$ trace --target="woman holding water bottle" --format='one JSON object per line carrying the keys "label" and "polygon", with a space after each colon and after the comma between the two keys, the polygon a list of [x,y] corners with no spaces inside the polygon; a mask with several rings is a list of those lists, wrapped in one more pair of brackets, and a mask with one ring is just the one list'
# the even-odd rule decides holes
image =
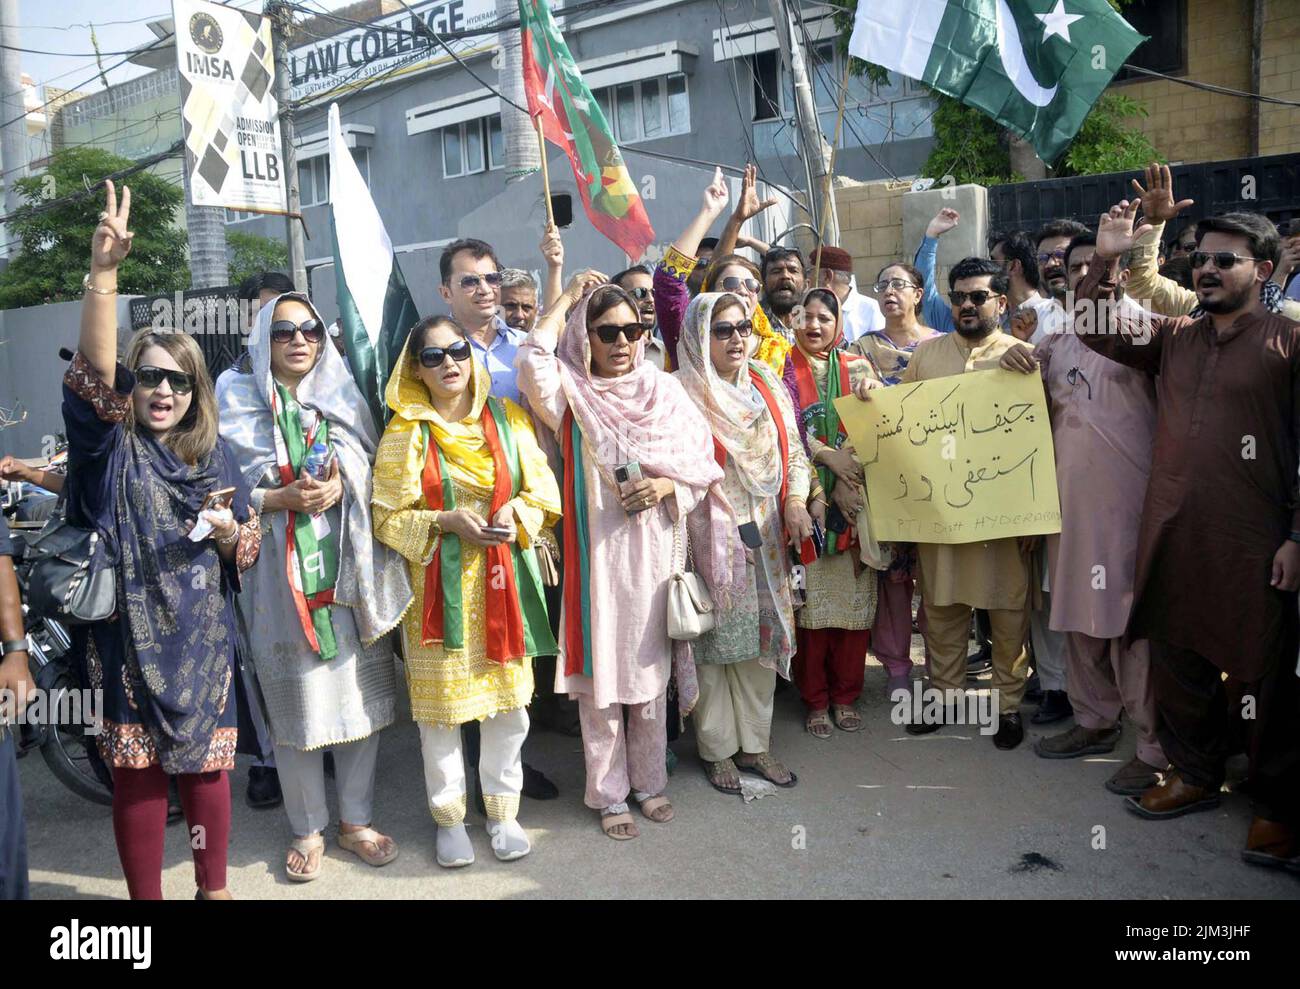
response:
{"label": "woman holding water bottle", "polygon": [[371,466],[379,437],[370,412],[337,350],[326,342],[324,322],[305,296],[291,292],[262,307],[248,343],[252,373],[235,375],[221,397],[221,433],[235,453],[263,523],[263,563],[247,580],[237,602],[248,660],[253,663],[273,741],[286,810],[294,836],[285,860],[288,880],[305,883],[319,876],[325,844],[322,832],[331,819],[326,802],[323,751],[333,751],[339,806],[338,844],[372,866],[386,865],[399,854],[393,839],[372,828],[372,803],[380,730],[392,723],[396,713],[396,679],[391,636],[413,595],[400,556],[373,539],[370,511]]}

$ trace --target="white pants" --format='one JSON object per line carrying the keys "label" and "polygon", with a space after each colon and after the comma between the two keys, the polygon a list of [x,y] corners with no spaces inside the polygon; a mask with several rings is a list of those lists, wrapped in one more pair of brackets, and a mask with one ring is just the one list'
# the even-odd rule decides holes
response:
{"label": "white pants", "polygon": [[[495,821],[514,820],[517,816],[523,780],[521,751],[530,725],[526,707],[484,718],[479,724],[481,741],[479,772],[487,817]],[[434,821],[441,827],[453,827],[462,823],[466,815],[466,775],[462,749],[462,734],[460,725],[448,726],[419,724],[427,796]]]}
{"label": "white pants", "polygon": [[[321,831],[331,822],[327,804],[323,758],[326,749],[304,751],[285,745],[275,745],[275,754],[284,803],[294,834],[301,838]],[[363,739],[329,747],[334,756],[335,780],[341,821],[348,824],[367,825],[371,823],[379,734],[375,733]]]}

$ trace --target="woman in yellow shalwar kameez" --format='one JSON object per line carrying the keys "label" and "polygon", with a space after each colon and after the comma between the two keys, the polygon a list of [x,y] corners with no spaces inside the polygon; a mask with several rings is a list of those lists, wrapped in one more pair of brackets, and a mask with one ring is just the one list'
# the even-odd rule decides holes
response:
{"label": "woman in yellow shalwar kameez", "polygon": [[407,559],[416,599],[401,625],[412,714],[420,730],[427,794],[437,831],[437,861],[446,868],[473,863],[473,850],[465,827],[466,793],[460,724],[481,721],[480,774],[493,850],[500,860],[513,860],[530,852],[529,840],[516,820],[522,783],[521,750],[529,725],[526,707],[534,691],[530,657],[556,652],[532,544],[542,529],[555,525],[560,509],[559,490],[525,412],[509,400],[489,396],[490,376],[473,357],[463,329],[448,317],[433,317],[416,324],[386,389],[386,402],[394,413],[380,443],[374,467],[373,514],[376,537]]}

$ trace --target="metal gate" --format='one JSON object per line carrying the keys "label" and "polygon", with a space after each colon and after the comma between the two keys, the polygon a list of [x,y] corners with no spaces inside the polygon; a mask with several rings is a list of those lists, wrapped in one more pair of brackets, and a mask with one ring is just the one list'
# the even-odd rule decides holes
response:
{"label": "metal gate", "polygon": [[244,350],[246,343],[246,317],[239,303],[235,285],[131,299],[130,314],[133,331],[149,326],[161,332],[185,332],[194,337],[204,356],[209,373],[214,380],[234,363]]}

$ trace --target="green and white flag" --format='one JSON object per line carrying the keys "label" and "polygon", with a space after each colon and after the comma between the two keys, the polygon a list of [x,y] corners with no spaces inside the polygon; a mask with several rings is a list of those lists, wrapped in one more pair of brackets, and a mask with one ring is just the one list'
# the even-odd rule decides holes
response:
{"label": "green and white flag", "polygon": [[1000,124],[1029,139],[1043,161],[1051,163],[1067,148],[1089,111],[1129,55],[1146,38],[1128,25],[1106,0],[859,0],[849,50],[853,55],[922,82],[989,114]]}
{"label": "green and white flag", "polygon": [[336,278],[336,295],[343,340],[353,377],[371,409],[378,434],[382,434],[389,414],[384,402],[384,388],[410,329],[420,318],[393,251],[392,244],[368,188],[359,171],[342,134],[337,103],[331,103],[328,116],[330,215]]}

